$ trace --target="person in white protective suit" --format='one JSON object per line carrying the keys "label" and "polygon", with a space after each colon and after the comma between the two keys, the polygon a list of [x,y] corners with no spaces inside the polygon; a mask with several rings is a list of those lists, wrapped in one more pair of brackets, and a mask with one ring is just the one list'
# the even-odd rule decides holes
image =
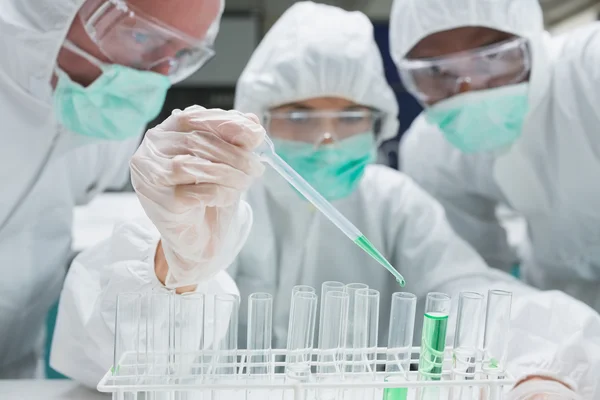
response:
{"label": "person in white protective suit", "polygon": [[[400,168],[443,204],[453,228],[477,250],[491,266],[506,270],[520,261],[522,278],[539,289],[560,289],[600,311],[600,188],[595,183],[600,175],[600,23],[594,23],[553,38],[544,30],[541,10],[537,0],[500,0],[496,1],[458,0],[439,2],[435,0],[395,0],[391,16],[390,51],[408,90],[426,107],[401,141]],[[524,217],[528,225],[529,246],[519,258],[507,243],[507,236],[496,215],[498,205],[506,205]]]}
{"label": "person in white protective suit", "polygon": [[[518,376],[554,377],[575,387],[585,396],[600,395],[593,373],[586,370],[600,362],[600,320],[598,314],[579,302],[559,292],[538,293],[517,282],[507,275],[491,269],[449,227],[441,206],[409,178],[386,167],[372,164],[378,143],[395,135],[397,128],[397,104],[392,91],[386,82],[380,55],[373,37],[372,25],[365,15],[311,2],[300,2],[291,7],[273,26],[254,53],[238,81],[235,104],[236,109],[254,114],[262,119],[279,155],[298,171],[364,233],[406,279],[406,290],[418,296],[421,311],[427,293],[433,291],[449,293],[456,299],[461,290],[487,291],[490,287],[502,287],[515,292],[510,368]],[[381,292],[380,345],[386,346],[390,295],[400,289],[392,276],[362,251],[271,169],[267,168],[263,178],[250,188],[246,197],[254,212],[254,222],[250,236],[230,270],[244,299],[253,292],[268,292],[274,296],[274,346],[285,348],[291,292],[294,285],[303,284],[319,288],[324,281],[362,282]],[[558,393],[573,396],[565,386],[545,380],[532,380],[529,386],[519,385],[520,393],[544,393],[544,385],[556,386]],[[240,340],[245,341],[247,316],[243,306],[240,315]]]}
{"label": "person in white protective suit", "polygon": [[[282,155],[297,168],[372,240],[407,278],[407,289],[422,298],[430,291],[443,291],[455,296],[462,290],[484,290],[495,285],[515,292],[511,369],[523,378],[541,377],[560,391],[571,392],[562,382],[585,393],[594,393],[593,373],[583,370],[600,350],[593,337],[600,333],[600,317],[585,305],[559,292],[538,293],[504,274],[487,268],[481,258],[462,240],[454,234],[445,219],[442,207],[404,175],[381,166],[372,165],[377,142],[395,133],[397,107],[391,89],[385,83],[382,64],[368,19],[360,13],[349,13],[328,6],[303,3],[294,5],[265,37],[239,81],[236,104],[240,111],[207,110],[196,105],[174,113],[163,123],[149,131],[131,162],[132,181],[149,219],[119,228],[111,240],[77,257],[64,287],[53,353],[54,364],[76,379],[93,386],[111,365],[111,323],[114,319],[114,289],[135,277],[140,281],[133,291],[161,283],[180,290],[217,290],[209,279],[228,265],[239,286],[242,299],[252,292],[265,291],[275,295],[274,326],[275,345],[280,348],[285,340],[290,291],[298,283],[319,286],[324,280],[363,282],[380,291],[384,299],[400,289],[390,275],[346,238],[271,171],[251,188],[251,183],[264,172],[258,157],[251,151],[261,143],[266,132],[258,123],[264,119]],[[294,124],[317,124],[318,129],[282,129]],[[242,315],[240,337],[244,337],[246,315]],[[384,300],[381,315],[390,313]],[[319,165],[326,173],[315,173],[314,165]],[[344,168],[339,159],[352,165]]]}
{"label": "person in white protective suit", "polygon": [[[182,0],[165,2],[158,0],[134,0],[115,4],[102,0],[5,0],[0,3],[0,104],[3,132],[0,158],[5,166],[0,174],[0,267],[2,274],[0,305],[0,378],[33,378],[40,375],[45,315],[58,297],[71,257],[71,232],[73,208],[88,201],[96,194],[109,187],[122,187],[126,181],[127,164],[139,142],[145,126],[161,109],[168,87],[196,70],[209,58],[223,4],[216,0]],[[85,355],[94,356],[94,345],[104,347],[110,335],[101,316],[113,313],[115,292],[159,284],[144,257],[152,258],[153,247],[134,230],[122,227],[112,242],[103,246],[114,262],[129,257],[138,260],[119,269],[107,264],[95,270],[93,275],[85,275],[77,268],[70,280],[86,292],[61,310],[61,329],[80,333],[61,343],[59,332],[54,360],[56,368],[77,378],[93,366],[76,364]],[[224,272],[209,285],[211,289],[235,291],[234,283]],[[85,334],[70,320],[80,312],[87,317]],[[68,358],[74,369],[62,368]],[[132,6],[129,13],[122,7]]]}

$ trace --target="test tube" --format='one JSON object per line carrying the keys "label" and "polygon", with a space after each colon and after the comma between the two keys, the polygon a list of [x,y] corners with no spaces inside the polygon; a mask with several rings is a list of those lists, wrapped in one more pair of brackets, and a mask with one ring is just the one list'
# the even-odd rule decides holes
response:
{"label": "test tube", "polygon": [[316,291],[314,287],[306,285],[297,285],[292,288],[292,290],[288,319],[288,336],[289,338],[289,333],[292,329],[292,325],[293,319],[291,313],[294,308],[294,304],[295,294],[299,292],[316,293]]}
{"label": "test tube", "polygon": [[195,378],[200,378],[203,372],[201,364],[200,353],[204,346],[204,317],[205,297],[203,293],[192,292],[178,296],[179,302],[179,312],[177,316],[176,331],[176,345],[179,360],[178,364],[180,375],[190,375]]}
{"label": "test tube", "polygon": [[[355,312],[355,306],[356,292],[361,289],[368,289],[368,285],[361,283],[353,283],[345,285],[344,291],[349,294],[348,317],[347,331],[346,338],[346,343],[349,347],[353,345],[354,326]],[[349,360],[346,361],[352,361],[353,357]]]}
{"label": "test tube", "polygon": [[323,314],[322,318],[323,324],[320,330],[319,345],[320,351],[318,372],[322,374],[335,374],[340,373],[339,362],[340,351],[345,347],[347,320],[349,297],[348,293],[337,291],[329,291],[326,295],[323,308]]}
{"label": "test tube", "polygon": [[[237,358],[238,330],[239,296],[232,294],[220,294],[215,296],[214,303],[214,314],[215,318],[212,351],[213,349],[213,373],[216,375],[225,375],[233,377],[237,372]],[[225,325],[222,321],[229,316],[228,322]]]}
{"label": "test tube", "polygon": [[[348,315],[348,311],[349,297],[348,293],[341,291],[328,291],[323,302],[323,306],[322,325],[320,330],[319,345],[319,351],[317,359],[317,372],[319,381],[324,382],[339,382],[343,376],[342,360],[345,344]],[[323,400],[331,400],[340,398],[340,394],[338,389],[320,389],[317,394],[318,399]]]}
{"label": "test tube", "polygon": [[483,371],[488,374],[493,375],[502,375],[506,369],[506,363],[510,324],[512,297],[512,293],[504,290],[490,290],[488,293],[488,298],[485,328],[483,356]]}
{"label": "test tube", "polygon": [[272,371],[271,358],[272,330],[273,296],[268,293],[253,293],[248,298],[248,320],[247,343],[247,348],[250,354],[248,362],[248,375],[271,375]]}
{"label": "test tube", "polygon": [[473,379],[475,371],[475,366],[478,350],[480,335],[480,325],[483,308],[484,297],[482,294],[474,292],[461,292],[459,298],[457,320],[454,339],[453,370],[455,375],[455,379],[469,378]]}
{"label": "test tube", "polygon": [[441,380],[448,320],[451,304],[451,298],[447,294],[431,292],[427,296],[424,319],[422,332],[421,349],[419,364],[419,374],[422,379],[427,380]]}
{"label": "test tube", "polygon": [[286,376],[291,379],[298,381],[308,381],[310,374],[311,357],[314,339],[314,335],[317,307],[317,294],[306,291],[297,291],[294,295],[291,305],[289,327],[287,339]]}
{"label": "test tube", "polygon": [[[258,380],[267,381],[273,378],[273,366],[271,360],[272,354],[271,350],[272,344],[272,328],[273,298],[271,294],[267,293],[253,293],[248,298],[248,318],[247,341],[247,364],[246,369],[249,383]],[[247,391],[246,400],[261,400],[269,398],[269,390],[250,387]]]}
{"label": "test tube", "polygon": [[364,373],[369,372],[375,373],[375,362],[377,354],[377,349],[379,318],[379,311],[380,293],[373,289],[363,288],[356,290],[355,294],[354,321],[353,327],[354,333],[352,337],[353,340],[351,344],[346,344],[346,346],[351,348],[355,356],[351,371]]}
{"label": "test tube", "polygon": [[292,288],[292,300],[294,295],[294,294],[298,292],[303,292],[316,293],[316,291],[314,287],[307,285],[297,285]]}
{"label": "test tube", "polygon": [[149,309],[147,323],[147,357],[148,373],[157,382],[164,380],[170,373],[170,364],[169,366],[172,335],[172,326],[171,321],[173,296],[169,291],[162,288],[154,288],[148,299]]}
{"label": "test tube", "polygon": [[[457,320],[454,339],[453,358],[453,379],[458,380],[473,380],[475,375],[480,335],[481,318],[483,309],[484,297],[482,294],[474,292],[461,292],[459,296]],[[475,395],[475,388],[467,386],[456,386],[451,388],[451,400],[472,399]]]}
{"label": "test tube", "polygon": [[[397,292],[392,295],[389,323],[387,355],[385,382],[395,382],[408,380],[408,373],[410,369],[416,312],[417,298],[413,293]],[[408,395],[408,388],[386,388],[384,391],[384,400],[405,400]]]}
{"label": "test tube", "polygon": [[[322,284],[321,289],[319,316],[318,337],[319,341],[322,334],[323,321],[325,301],[328,292],[332,291],[345,292],[345,286],[343,283],[335,281],[327,281]],[[320,348],[320,341],[319,346]]]}
{"label": "test tube", "polygon": [[140,373],[140,321],[142,297],[141,293],[120,293],[117,297],[115,320],[114,355],[113,366],[111,370],[113,376],[118,376],[122,377],[126,376],[134,378]]}

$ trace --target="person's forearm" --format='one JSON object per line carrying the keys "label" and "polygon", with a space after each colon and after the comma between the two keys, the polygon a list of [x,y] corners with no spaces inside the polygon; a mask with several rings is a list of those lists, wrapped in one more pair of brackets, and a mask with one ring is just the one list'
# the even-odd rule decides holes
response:
{"label": "person's forearm", "polygon": [[[156,251],[155,258],[155,272],[158,279],[164,286],[166,279],[169,269],[167,261],[165,257],[162,245],[162,241],[159,241]],[[195,291],[197,285],[191,285],[189,286],[184,286],[176,289],[176,293],[180,294]]]}
{"label": "person's forearm", "polygon": [[516,387],[529,381],[536,380],[545,380],[558,382],[570,390],[574,390],[570,386],[563,382],[557,379],[551,377],[539,375],[533,375],[524,378],[517,382],[514,387],[516,388]]}

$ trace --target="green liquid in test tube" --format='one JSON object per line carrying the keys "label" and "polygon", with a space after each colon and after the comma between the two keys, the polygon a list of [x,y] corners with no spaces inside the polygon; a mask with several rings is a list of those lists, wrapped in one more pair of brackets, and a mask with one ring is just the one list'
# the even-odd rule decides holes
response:
{"label": "green liquid in test tube", "polygon": [[424,354],[422,355],[419,369],[423,374],[427,373],[432,379],[439,379],[438,375],[442,373],[443,354],[444,354],[448,315],[444,315],[440,313],[425,314],[424,319],[422,342],[422,350]]}
{"label": "green liquid in test tube", "polygon": [[282,159],[276,154],[273,143],[267,135],[264,141],[257,149],[256,153],[277,172],[285,179],[333,223],[352,241],[370,256],[389,271],[393,275],[400,286],[405,286],[405,281],[403,277],[358,229],[309,184],[292,168]]}
{"label": "green liquid in test tube", "polygon": [[428,293],[422,332],[421,351],[419,363],[419,373],[421,377],[427,380],[439,380],[441,379],[446,341],[446,336],[448,320],[448,316],[450,309],[451,301],[448,295],[441,293]]}
{"label": "green liquid in test tube", "polygon": [[385,390],[384,388],[384,393],[383,400],[406,400],[408,397],[408,388],[393,388],[395,389],[386,388]]}

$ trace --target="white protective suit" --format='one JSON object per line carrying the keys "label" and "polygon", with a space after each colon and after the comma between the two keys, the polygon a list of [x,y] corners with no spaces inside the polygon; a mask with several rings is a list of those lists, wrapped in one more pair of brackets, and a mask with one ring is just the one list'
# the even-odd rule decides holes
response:
{"label": "white protective suit", "polygon": [[1,279],[0,314],[0,378],[32,378],[41,371],[35,368],[41,356],[46,313],[58,297],[71,255],[71,233],[73,206],[88,202],[94,195],[110,186],[122,186],[126,183],[127,162],[139,142],[138,138],[123,142],[88,142],[60,128],[54,119],[50,81],[57,55],[71,22],[83,0],[5,0],[0,3],[0,108],[2,116],[2,144],[0,148],[0,159],[5,164],[0,173],[0,271]]}
{"label": "white protective suit", "polygon": [[521,136],[506,153],[463,154],[446,141],[437,127],[428,123],[421,114],[402,139],[400,156],[402,169],[442,203],[455,230],[475,247],[491,266],[506,269],[519,261],[508,245],[506,234],[495,215],[498,204],[505,204],[522,214],[527,221],[531,245],[521,264],[522,275],[527,283],[542,289],[560,289],[600,311],[600,187],[595,183],[600,175],[600,26],[597,22],[554,39],[543,31],[542,14],[537,0],[502,0],[498,1],[458,0],[441,2],[434,0],[396,0],[392,11],[390,40],[392,56],[397,63],[420,40],[432,33],[463,26],[483,26],[510,32],[529,39],[533,57],[528,113]]}
{"label": "white protective suit", "polygon": [[[32,378],[42,373],[37,364],[42,355],[45,318],[48,310],[57,299],[71,258],[71,232],[73,208],[88,201],[97,193],[111,186],[121,187],[126,183],[129,160],[141,139],[137,138],[122,142],[94,142],[62,129],[55,121],[50,82],[58,52],[83,0],[3,0],[0,4],[0,103],[3,133],[0,157],[5,166],[0,173],[2,192],[0,199],[0,273],[2,277],[0,303],[0,378]],[[128,247],[129,251],[113,251],[108,259],[100,260],[97,254],[104,254],[111,244],[103,244],[88,256],[81,257],[86,263],[76,262],[65,287],[54,344],[53,366],[61,372],[95,386],[99,372],[104,373],[111,364],[109,355],[112,350],[112,333],[110,329],[114,320],[114,298],[119,290],[133,290],[158,284],[153,274],[153,257],[149,256],[159,239],[152,226],[117,229],[112,242]],[[229,291],[236,289],[224,272],[213,287]]]}
{"label": "white protective suit", "polygon": [[[501,287],[515,292],[510,361],[513,372],[518,375],[537,372],[556,375],[577,385],[585,399],[600,396],[592,369],[600,362],[600,317],[591,309],[559,292],[538,293],[500,272],[489,269],[473,250],[450,229],[441,205],[404,175],[382,166],[368,166],[358,189],[346,199],[334,202],[335,206],[357,226],[406,278],[406,289],[419,297],[418,314],[422,315],[426,294],[431,291],[447,292],[457,299],[460,290],[486,291],[491,287]],[[396,107],[392,92],[385,80],[382,63],[373,36],[371,22],[361,13],[349,13],[330,6],[301,2],[291,7],[272,28],[256,50],[238,82],[235,108],[262,116],[269,108],[294,101],[325,96],[342,97],[395,115]],[[302,284],[318,287],[325,281],[362,282],[381,292],[380,345],[385,345],[391,294],[400,290],[390,274],[350,241],[320,213],[288,187],[283,180],[267,168],[264,178],[249,190],[247,198],[254,212],[254,224],[248,240],[230,271],[237,283],[244,303],[240,313],[240,338],[243,345],[246,333],[246,297],[253,292],[268,292],[274,296],[274,335],[277,348],[285,346],[291,292],[293,285]],[[421,322],[417,321],[415,339],[419,343]],[[388,118],[381,134],[386,135],[386,124],[396,124]]]}

